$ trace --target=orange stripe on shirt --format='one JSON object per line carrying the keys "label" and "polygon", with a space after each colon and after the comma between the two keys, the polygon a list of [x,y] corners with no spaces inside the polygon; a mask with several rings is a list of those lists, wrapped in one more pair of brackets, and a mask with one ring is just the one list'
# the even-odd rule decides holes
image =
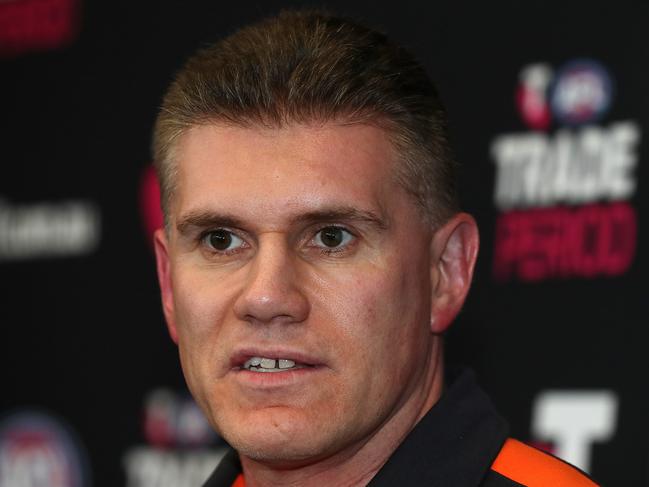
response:
{"label": "orange stripe on shirt", "polygon": [[562,461],[513,439],[508,439],[491,467],[496,472],[514,481],[529,487],[597,487],[597,485],[576,469]]}
{"label": "orange stripe on shirt", "polygon": [[245,487],[245,480],[243,476],[243,474],[239,474],[235,480],[231,487]]}

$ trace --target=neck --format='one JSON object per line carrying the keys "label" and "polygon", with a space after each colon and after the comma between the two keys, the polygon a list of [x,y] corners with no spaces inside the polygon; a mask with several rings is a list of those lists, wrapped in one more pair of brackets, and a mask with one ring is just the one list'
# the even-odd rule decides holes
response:
{"label": "neck", "polygon": [[242,456],[241,461],[246,482],[246,487],[272,487],[276,486],[297,487],[312,485],[334,485],[344,487],[358,487],[367,485],[419,421],[432,407],[438,400],[441,395],[443,387],[443,365],[441,337],[435,337],[425,375],[420,387],[410,395],[406,401],[398,406],[387,419],[376,428],[374,432],[362,441],[348,447],[326,458],[292,468],[281,468]]}

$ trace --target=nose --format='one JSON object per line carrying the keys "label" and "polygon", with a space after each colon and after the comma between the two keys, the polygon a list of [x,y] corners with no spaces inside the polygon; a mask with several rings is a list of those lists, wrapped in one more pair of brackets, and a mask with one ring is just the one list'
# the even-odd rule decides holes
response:
{"label": "nose", "polygon": [[265,239],[260,240],[257,252],[253,259],[248,263],[249,268],[245,283],[234,304],[234,313],[239,319],[253,323],[269,324],[274,323],[299,323],[305,321],[310,311],[310,304],[302,289],[304,285],[298,267],[299,263],[291,253],[285,241],[278,235],[267,235]]}

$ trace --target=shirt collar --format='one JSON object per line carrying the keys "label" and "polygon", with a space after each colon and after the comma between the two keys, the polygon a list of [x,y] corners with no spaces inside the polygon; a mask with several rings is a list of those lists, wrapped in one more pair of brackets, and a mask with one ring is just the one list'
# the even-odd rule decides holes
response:
{"label": "shirt collar", "polygon": [[384,487],[398,485],[420,485],[446,487],[478,486],[488,471],[508,435],[507,423],[496,412],[491,402],[484,392],[476,385],[474,374],[470,371],[464,370],[453,380],[448,381],[449,385],[440,399],[420,421],[372,480],[367,487]]}

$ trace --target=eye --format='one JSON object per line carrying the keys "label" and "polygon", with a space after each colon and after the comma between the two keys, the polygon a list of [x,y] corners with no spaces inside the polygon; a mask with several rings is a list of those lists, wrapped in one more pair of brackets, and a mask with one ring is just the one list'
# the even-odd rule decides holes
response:
{"label": "eye", "polygon": [[318,246],[333,249],[347,245],[353,239],[353,235],[348,231],[343,228],[335,226],[329,226],[323,228],[317,232],[314,238],[315,244]]}
{"label": "eye", "polygon": [[220,252],[226,252],[236,250],[244,245],[244,241],[239,237],[227,230],[223,229],[218,229],[207,233],[203,238],[203,242],[212,250]]}

